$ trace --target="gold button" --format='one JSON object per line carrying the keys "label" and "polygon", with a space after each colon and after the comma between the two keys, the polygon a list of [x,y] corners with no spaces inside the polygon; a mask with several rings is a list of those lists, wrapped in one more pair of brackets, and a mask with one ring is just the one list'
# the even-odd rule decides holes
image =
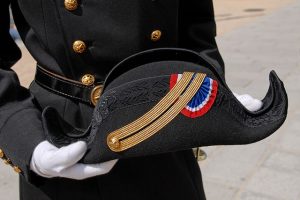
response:
{"label": "gold button", "polygon": [[120,147],[120,142],[118,138],[114,137],[110,139],[109,144],[110,146],[116,149]]}
{"label": "gold button", "polygon": [[2,160],[5,156],[5,155],[2,149],[0,149],[0,157]]}
{"label": "gold button", "polygon": [[96,106],[97,103],[100,98],[103,88],[103,87],[104,86],[101,85],[97,86],[92,90],[91,95],[91,101],[94,106]]}
{"label": "gold button", "polygon": [[94,76],[90,74],[85,74],[87,75],[84,75],[81,79],[82,84],[89,86],[93,85],[95,81],[95,77]]}
{"label": "gold button", "polygon": [[15,166],[13,168],[16,173],[18,173],[18,174],[22,172],[22,171],[19,167]]}
{"label": "gold button", "polygon": [[156,41],[160,40],[162,33],[160,30],[156,30],[154,31],[153,31],[151,35],[151,39],[152,41]]}
{"label": "gold button", "polygon": [[77,9],[78,7],[78,1],[76,0],[65,0],[64,3],[66,9],[70,11],[73,11]]}
{"label": "gold button", "polygon": [[82,41],[80,40],[78,40],[73,43],[73,48],[74,52],[81,54],[81,53],[85,52],[86,48],[86,44]]}

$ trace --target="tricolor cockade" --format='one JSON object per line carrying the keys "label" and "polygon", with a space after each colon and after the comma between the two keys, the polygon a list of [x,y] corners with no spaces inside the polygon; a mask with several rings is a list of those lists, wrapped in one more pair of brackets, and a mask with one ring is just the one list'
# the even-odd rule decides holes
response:
{"label": "tricolor cockade", "polygon": [[[184,115],[190,118],[194,118],[202,116],[208,112],[214,103],[217,94],[218,88],[218,82],[206,76],[200,88],[193,98],[186,106],[181,112]],[[172,89],[177,82],[181,79],[182,75],[183,74],[172,74],[170,80],[170,89]]]}

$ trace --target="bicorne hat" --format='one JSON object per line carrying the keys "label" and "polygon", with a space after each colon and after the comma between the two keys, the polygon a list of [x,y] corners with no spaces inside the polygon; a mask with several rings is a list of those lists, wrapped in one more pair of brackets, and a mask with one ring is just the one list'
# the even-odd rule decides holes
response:
{"label": "bicorne hat", "polygon": [[55,145],[59,147],[82,139],[88,143],[88,151],[81,162],[86,163],[97,163],[109,160],[150,155],[189,149],[200,146],[249,144],[262,140],[276,131],[286,119],[288,103],[287,95],[283,84],[273,70],[270,74],[270,87],[263,101],[263,107],[255,112],[248,111],[235,97],[214,65],[199,53],[186,49],[166,48],[148,50],[128,57],[113,68],[105,80],[103,92],[95,108],[90,126],[85,132],[77,129],[61,119],[53,107],[44,110],[43,115],[47,138]]}

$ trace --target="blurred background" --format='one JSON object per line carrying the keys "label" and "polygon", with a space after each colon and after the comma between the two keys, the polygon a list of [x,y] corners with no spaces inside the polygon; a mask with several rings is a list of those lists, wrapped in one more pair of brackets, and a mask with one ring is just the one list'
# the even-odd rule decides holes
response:
{"label": "blurred background", "polygon": [[[226,65],[226,80],[232,90],[240,94],[247,93],[262,100],[268,89],[268,73],[274,69],[285,84],[289,98],[289,113],[287,121],[280,130],[265,140],[254,144],[243,146],[218,146],[201,148],[207,153],[207,158],[199,162],[203,174],[204,184],[208,200],[300,200],[300,123],[300,112],[299,108],[300,90],[300,46],[300,0],[214,0],[218,35],[217,40],[220,50]],[[18,74],[22,85],[27,87],[34,77],[34,60],[26,50],[20,39],[12,22],[11,27],[11,33],[21,48],[24,56],[13,68]],[[0,186],[1,200],[18,200],[18,176],[8,167],[0,162]]]}

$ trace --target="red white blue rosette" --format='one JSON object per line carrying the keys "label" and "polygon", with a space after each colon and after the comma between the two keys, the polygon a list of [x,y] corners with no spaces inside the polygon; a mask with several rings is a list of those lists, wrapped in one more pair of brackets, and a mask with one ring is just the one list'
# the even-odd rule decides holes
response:
{"label": "red white blue rosette", "polygon": [[[206,77],[203,82],[203,83],[193,98],[181,112],[184,115],[190,118],[194,118],[202,116],[208,112],[211,108],[215,101],[218,89],[218,82],[208,77]],[[170,89],[172,89],[177,82],[181,79],[182,75],[183,74],[172,74],[170,80]]]}

